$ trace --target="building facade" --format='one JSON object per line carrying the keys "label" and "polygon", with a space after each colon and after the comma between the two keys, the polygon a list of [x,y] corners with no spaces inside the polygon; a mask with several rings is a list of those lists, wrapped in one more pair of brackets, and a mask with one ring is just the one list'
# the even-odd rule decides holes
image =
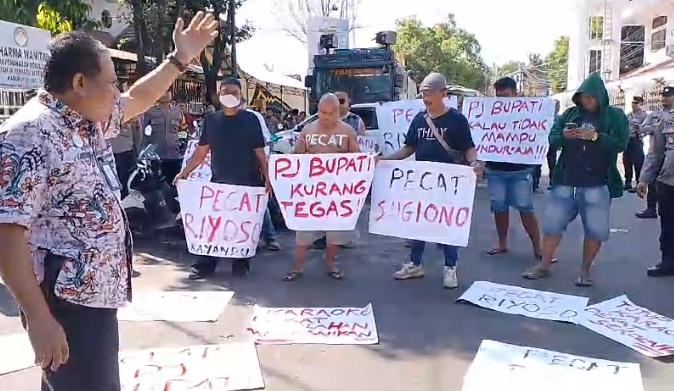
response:
{"label": "building facade", "polygon": [[573,90],[591,73],[599,72],[607,83],[627,79],[635,72],[644,67],[654,67],[672,60],[674,56],[674,0],[576,0],[574,5],[577,13],[575,29],[570,34],[568,81],[568,89]]}

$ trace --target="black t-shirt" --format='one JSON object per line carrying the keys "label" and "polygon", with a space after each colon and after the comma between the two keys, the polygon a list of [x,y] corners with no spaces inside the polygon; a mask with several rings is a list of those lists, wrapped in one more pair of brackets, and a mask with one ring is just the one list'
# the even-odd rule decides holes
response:
{"label": "black t-shirt", "polygon": [[263,186],[264,182],[254,150],[264,148],[265,144],[259,120],[254,114],[241,109],[236,115],[229,117],[224,115],[222,111],[210,114],[205,117],[199,145],[210,145],[211,151],[212,182],[217,183],[245,186]]}
{"label": "black t-shirt", "polygon": [[467,119],[455,109],[449,109],[446,113],[432,120],[439,133],[454,152],[451,154],[447,152],[434,136],[425,118],[426,112],[420,112],[412,121],[405,140],[405,144],[415,148],[416,161],[424,161],[461,164],[464,160],[464,152],[475,147],[472,139],[469,125]]}
{"label": "black t-shirt", "polygon": [[[572,140],[566,140],[565,150],[566,164],[562,180],[562,185],[577,187],[593,187],[606,185],[608,182],[608,172],[610,163],[601,149],[600,143],[584,140],[574,139]],[[597,116],[585,114],[578,125],[581,128],[586,128],[599,130],[598,120]]]}

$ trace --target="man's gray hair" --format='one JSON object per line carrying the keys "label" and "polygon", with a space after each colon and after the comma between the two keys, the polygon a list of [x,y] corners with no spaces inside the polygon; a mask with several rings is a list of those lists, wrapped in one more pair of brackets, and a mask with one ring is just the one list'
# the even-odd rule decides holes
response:
{"label": "man's gray hair", "polygon": [[338,97],[335,94],[331,93],[326,93],[320,98],[319,105],[320,106],[327,104],[330,105],[338,106],[340,105]]}

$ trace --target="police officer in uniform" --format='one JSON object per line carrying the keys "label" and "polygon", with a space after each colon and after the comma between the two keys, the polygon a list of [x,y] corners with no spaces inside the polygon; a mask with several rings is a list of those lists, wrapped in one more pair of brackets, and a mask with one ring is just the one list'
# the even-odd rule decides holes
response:
{"label": "police officer in uniform", "polygon": [[643,198],[647,193],[649,184],[656,183],[661,227],[660,243],[662,258],[659,264],[648,269],[647,274],[651,277],[674,276],[674,87],[670,86],[665,88],[663,92],[663,110],[660,114],[659,120],[653,130],[653,135],[649,153],[646,159],[641,175],[641,180],[637,189],[638,194]]}
{"label": "police officer in uniform", "polygon": [[[659,127],[669,114],[672,109],[674,109],[674,100],[671,95],[669,96],[663,95],[661,110],[654,111],[648,115],[643,124],[642,128],[645,136],[648,136],[650,144],[652,143],[654,130]],[[657,187],[655,182],[649,184],[646,200],[647,200],[647,207],[643,212],[635,213],[635,217],[643,219],[657,219]],[[671,91],[673,87],[666,87],[664,92]]]}
{"label": "police officer in uniform", "polygon": [[169,184],[181,169],[183,153],[182,148],[183,144],[186,144],[188,135],[187,130],[187,124],[185,120],[183,112],[177,107],[172,104],[172,94],[169,89],[159,100],[157,105],[150,109],[144,117],[143,127],[151,126],[151,133],[144,141],[144,145],[153,144],[157,146],[156,152],[161,159],[161,164],[162,172]]}
{"label": "police officer in uniform", "polygon": [[644,160],[644,155],[643,132],[642,125],[648,115],[643,108],[644,99],[640,96],[634,96],[632,103],[632,111],[628,116],[630,124],[630,136],[627,148],[623,154],[623,161],[625,172],[625,190],[635,194],[632,180],[634,175],[637,183],[639,183],[640,175]]}

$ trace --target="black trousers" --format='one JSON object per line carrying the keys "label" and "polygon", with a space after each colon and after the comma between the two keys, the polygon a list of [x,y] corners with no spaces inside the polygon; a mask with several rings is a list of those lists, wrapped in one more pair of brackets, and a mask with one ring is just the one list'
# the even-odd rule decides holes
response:
{"label": "black trousers", "polygon": [[182,165],[182,160],[178,159],[168,159],[164,160],[161,160],[161,165],[162,173],[165,178],[165,181],[171,186],[176,176],[180,173]]}
{"label": "black trousers", "polygon": [[542,166],[540,165],[536,165],[535,167],[534,165],[533,176],[533,190],[537,190],[539,188],[541,175],[542,175]]}
{"label": "black trousers", "polygon": [[548,152],[546,157],[547,159],[547,164],[549,169],[550,175],[551,178],[553,174],[556,166],[557,158],[557,150],[552,148],[550,148]]}
{"label": "black trousers", "polygon": [[132,172],[135,167],[136,159],[134,151],[121,152],[123,153],[114,154],[114,156],[118,177],[121,183],[121,194],[123,200],[128,194],[128,180]]}
{"label": "black trousers", "polygon": [[628,145],[623,154],[623,161],[625,172],[626,184],[631,184],[634,177],[637,183],[639,182],[641,170],[644,162],[645,157],[643,149],[644,145],[642,140],[637,137],[631,137],[629,140]]}
{"label": "black trousers", "polygon": [[650,210],[654,211],[657,209],[658,201],[657,188],[659,187],[654,183],[649,185],[648,184],[647,203],[647,209]]}
{"label": "black trousers", "polygon": [[69,360],[55,372],[48,371],[44,372],[41,391],[117,391],[121,389],[119,378],[118,353],[119,349],[119,335],[116,309],[91,308],[70,303],[59,298],[54,293],[54,288],[57,277],[64,259],[61,257],[49,254],[45,260],[45,279],[41,286],[48,305],[53,315],[63,328],[68,342],[70,353]]}
{"label": "black trousers", "polygon": [[657,184],[658,190],[657,188],[661,229],[660,240],[660,246],[662,253],[662,261],[663,265],[669,268],[674,268],[674,186],[670,186],[659,182]]}
{"label": "black trousers", "polygon": [[[215,272],[218,262],[227,258],[220,258],[208,256],[199,256],[197,261],[191,267],[203,275],[211,275]],[[236,274],[237,273],[244,273],[250,270],[250,258],[241,258],[237,259],[232,259],[232,272]]]}

